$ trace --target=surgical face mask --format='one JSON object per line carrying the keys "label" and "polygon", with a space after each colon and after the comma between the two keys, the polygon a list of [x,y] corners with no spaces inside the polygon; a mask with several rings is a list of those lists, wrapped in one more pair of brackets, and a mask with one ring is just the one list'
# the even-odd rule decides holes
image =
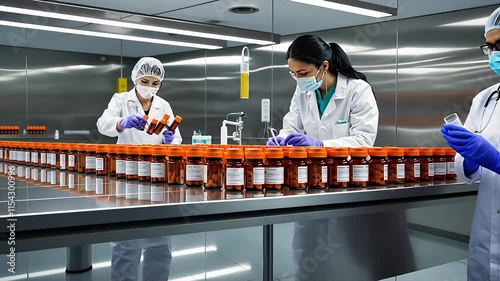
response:
{"label": "surgical face mask", "polygon": [[323,75],[320,81],[316,81],[316,78],[319,73],[320,69],[318,69],[318,71],[314,76],[301,78],[295,78],[296,81],[299,88],[304,91],[314,91],[320,88],[323,82],[323,77],[324,79],[325,72],[323,72]]}
{"label": "surgical face mask", "polygon": [[145,99],[150,99],[156,94],[159,89],[160,88],[156,88],[137,84],[136,87],[136,89],[140,96]]}
{"label": "surgical face mask", "polygon": [[492,70],[498,75],[500,75],[500,51],[493,51],[489,56],[489,64]]}

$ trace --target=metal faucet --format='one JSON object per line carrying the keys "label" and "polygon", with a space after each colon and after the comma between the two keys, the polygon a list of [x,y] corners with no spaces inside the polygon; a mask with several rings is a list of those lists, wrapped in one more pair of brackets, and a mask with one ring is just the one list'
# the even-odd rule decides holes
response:
{"label": "metal faucet", "polygon": [[[226,125],[232,125],[236,127],[236,131],[229,137],[234,141],[238,142],[239,145],[243,144],[242,143],[242,132],[244,125],[243,121],[243,117],[247,117],[247,114],[243,112],[238,112],[234,113],[230,113],[226,116],[226,120],[224,120],[221,129],[221,144],[227,144],[227,129]],[[238,118],[236,122],[230,121],[228,120],[230,116],[236,115],[239,117]]]}

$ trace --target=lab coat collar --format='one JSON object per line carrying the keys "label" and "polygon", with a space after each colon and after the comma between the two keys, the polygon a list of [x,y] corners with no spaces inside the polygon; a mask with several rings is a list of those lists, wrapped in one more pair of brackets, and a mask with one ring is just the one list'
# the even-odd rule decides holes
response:
{"label": "lab coat collar", "polygon": [[[333,99],[344,99],[346,95],[347,89],[347,85],[348,81],[346,77],[338,72],[335,92],[332,98]],[[316,95],[315,91],[307,91],[307,95],[309,99],[310,101],[311,97],[315,97]],[[316,103],[317,103],[317,99],[314,99]]]}
{"label": "lab coat collar", "polygon": [[[141,105],[141,104],[137,96],[135,91],[135,87],[127,93],[127,100],[136,103],[137,105]],[[160,109],[161,108],[161,104],[158,97],[153,98],[153,99],[151,107],[156,109]]]}

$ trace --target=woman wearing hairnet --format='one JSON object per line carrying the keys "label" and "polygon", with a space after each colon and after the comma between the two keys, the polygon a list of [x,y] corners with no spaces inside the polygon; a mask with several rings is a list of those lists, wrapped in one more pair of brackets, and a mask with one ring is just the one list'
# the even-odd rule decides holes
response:
{"label": "woman wearing hairnet", "polygon": [[[111,137],[118,137],[117,144],[142,144],[146,143],[155,144],[180,144],[182,140],[178,127],[175,131],[175,134],[168,130],[159,135],[150,135],[140,129],[146,124],[146,120],[141,116],[147,115],[150,119],[154,118],[160,120],[166,112],[171,116],[169,123],[173,121],[173,112],[168,102],[156,95],[160,87],[165,74],[164,67],[159,60],[149,57],[144,57],[139,60],[133,69],[131,77],[135,87],[128,92],[114,94],[107,108],[97,122],[98,132]],[[112,281],[133,281],[138,280],[139,265],[142,251],[144,251],[143,270],[143,281],[168,280],[171,262],[170,237],[159,237],[115,242],[111,242],[112,250]]]}
{"label": "woman wearing hairnet", "polygon": [[[331,146],[335,147],[358,146],[373,146],[377,133],[379,114],[377,104],[371,87],[367,82],[365,75],[357,71],[352,67],[346,54],[338,44],[334,43],[328,44],[319,37],[314,35],[304,35],[297,38],[288,49],[286,57],[292,78],[296,80],[297,86],[291,102],[290,109],[283,119],[283,128],[276,139],[280,145],[309,146]],[[277,145],[271,137],[267,145]]]}
{"label": "woman wearing hairnet", "polygon": [[[458,154],[456,158],[455,165],[459,179],[463,180],[470,184],[476,181],[481,180],[474,214],[469,245],[468,266],[468,281],[500,280],[500,151],[500,127],[498,121],[500,117],[500,110],[495,110],[499,99],[500,82],[482,91],[474,99],[468,117],[463,127],[452,125],[444,125],[441,131],[448,143]],[[489,56],[489,62],[491,69],[500,76],[500,7],[490,15],[485,26],[486,45],[480,46],[484,54]]]}

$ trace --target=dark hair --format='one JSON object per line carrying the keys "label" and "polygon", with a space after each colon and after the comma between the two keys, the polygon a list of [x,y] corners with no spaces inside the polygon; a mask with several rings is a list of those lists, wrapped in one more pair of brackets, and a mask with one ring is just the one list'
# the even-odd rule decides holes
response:
{"label": "dark hair", "polygon": [[352,66],[347,55],[339,45],[335,43],[327,43],[319,37],[315,35],[302,35],[294,40],[288,49],[286,59],[295,59],[312,64],[319,68],[325,60],[329,62],[329,72],[336,74],[337,71],[343,75],[350,78],[360,79],[368,82],[364,74],[355,70]]}

